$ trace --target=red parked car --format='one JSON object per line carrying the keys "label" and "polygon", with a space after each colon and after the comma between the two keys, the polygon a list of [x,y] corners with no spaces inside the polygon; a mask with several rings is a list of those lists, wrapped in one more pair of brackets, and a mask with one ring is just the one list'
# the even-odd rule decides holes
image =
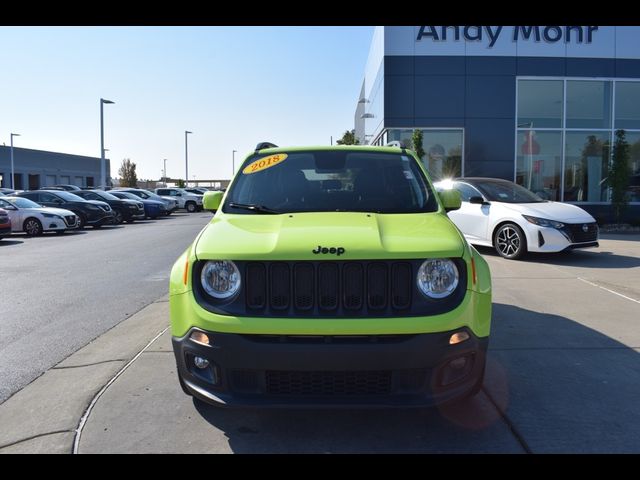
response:
{"label": "red parked car", "polygon": [[11,222],[9,218],[8,213],[4,210],[0,208],[0,241],[5,235],[9,235],[11,232]]}

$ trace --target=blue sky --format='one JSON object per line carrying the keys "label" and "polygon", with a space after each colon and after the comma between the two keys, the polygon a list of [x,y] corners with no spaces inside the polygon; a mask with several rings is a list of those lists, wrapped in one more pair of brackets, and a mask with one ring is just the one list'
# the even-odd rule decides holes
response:
{"label": "blue sky", "polygon": [[105,106],[105,148],[112,163],[111,174],[115,177],[122,158],[129,158],[138,164],[138,178],[160,178],[163,158],[167,158],[167,175],[176,178],[184,178],[184,130],[194,131],[189,137],[189,177],[194,178],[230,178],[233,149],[237,150],[236,165],[260,141],[271,141],[279,145],[327,144],[353,126],[353,118],[374,27],[0,27],[0,142],[8,144],[11,131],[23,135],[14,140],[16,146],[94,156],[100,156],[99,117],[99,98],[107,98],[117,103]]}

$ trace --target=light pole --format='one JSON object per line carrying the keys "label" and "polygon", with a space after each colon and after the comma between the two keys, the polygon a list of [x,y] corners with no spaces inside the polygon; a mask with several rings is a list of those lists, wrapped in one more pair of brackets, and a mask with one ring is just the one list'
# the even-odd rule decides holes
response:
{"label": "light pole", "polygon": [[20,134],[12,133],[10,135],[10,144],[11,170],[11,189],[15,191],[15,187],[14,183],[15,181],[14,162],[13,138],[15,136],[20,136]]}
{"label": "light pole", "polygon": [[238,151],[234,150],[232,152],[232,179],[235,172],[235,153]]}
{"label": "light pole", "polygon": [[167,159],[164,159],[163,161],[164,163],[163,174],[164,185],[166,188],[167,184],[166,166]]}
{"label": "light pole", "polygon": [[100,98],[100,120],[101,142],[101,188],[106,190],[106,164],[105,160],[104,137],[104,131],[103,108],[103,104],[114,104],[115,102]]}
{"label": "light pole", "polygon": [[187,136],[188,134],[192,134],[194,132],[189,131],[185,131],[185,187],[189,186],[188,185],[188,147]]}

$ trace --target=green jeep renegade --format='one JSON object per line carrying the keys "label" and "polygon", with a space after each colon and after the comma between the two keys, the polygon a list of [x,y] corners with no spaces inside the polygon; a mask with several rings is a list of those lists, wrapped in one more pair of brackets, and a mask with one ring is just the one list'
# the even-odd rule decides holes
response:
{"label": "green jeep renegade", "polygon": [[330,406],[426,406],[474,395],[482,385],[491,320],[491,280],[487,263],[448,219],[446,211],[459,208],[461,199],[455,190],[436,194],[428,175],[414,153],[403,148],[358,146],[282,148],[263,142],[245,160],[225,194],[211,191],[204,196],[204,208],[217,213],[173,266],[170,282],[171,325],[179,382],[186,393],[213,404],[231,406]]}

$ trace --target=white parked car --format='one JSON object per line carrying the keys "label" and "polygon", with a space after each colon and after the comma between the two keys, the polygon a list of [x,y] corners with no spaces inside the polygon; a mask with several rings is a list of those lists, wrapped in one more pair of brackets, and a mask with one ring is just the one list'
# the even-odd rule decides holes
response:
{"label": "white parked car", "polygon": [[447,214],[464,235],[468,242],[478,245],[493,246],[501,257],[509,259],[518,259],[527,252],[558,252],[568,249],[598,246],[599,231],[596,221],[589,213],[575,205],[545,200],[523,187],[507,180],[488,178],[459,178],[437,182],[434,186],[439,191],[456,188],[461,194],[462,205],[460,209]]}
{"label": "white parked car", "polygon": [[37,236],[42,234],[43,232],[54,231],[59,234],[71,229],[77,229],[79,225],[79,217],[74,213],[65,209],[44,207],[26,198],[9,196],[4,196],[0,198],[0,207],[8,212],[12,226],[12,232],[24,232],[31,236]]}
{"label": "white parked car", "polygon": [[168,197],[174,199],[178,202],[178,208],[185,209],[191,213],[202,210],[203,200],[203,195],[191,193],[181,188],[174,187],[170,188],[158,188],[154,190],[156,194],[164,197]]}

